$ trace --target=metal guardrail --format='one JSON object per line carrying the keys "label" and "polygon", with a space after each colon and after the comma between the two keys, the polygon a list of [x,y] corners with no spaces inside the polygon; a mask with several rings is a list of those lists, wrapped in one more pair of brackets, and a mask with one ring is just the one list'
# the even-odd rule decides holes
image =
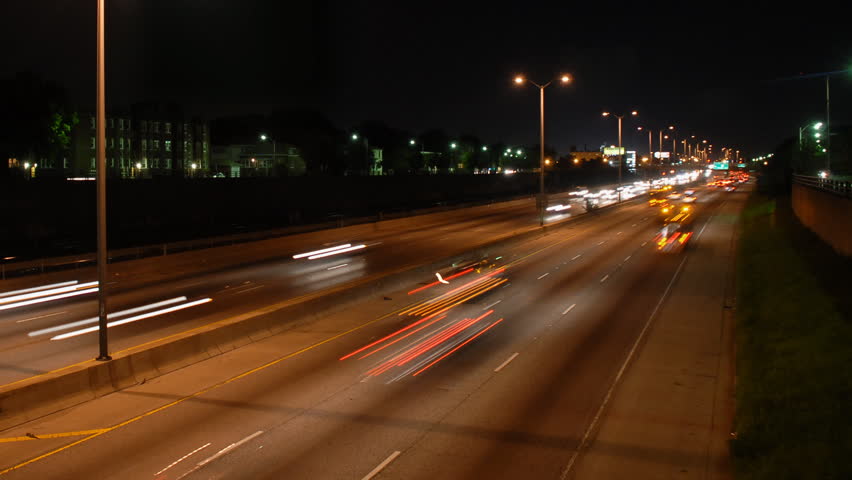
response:
{"label": "metal guardrail", "polygon": [[827,178],[799,175],[793,175],[793,181],[798,184],[823,191],[845,198],[852,198],[852,182],[833,180]]}

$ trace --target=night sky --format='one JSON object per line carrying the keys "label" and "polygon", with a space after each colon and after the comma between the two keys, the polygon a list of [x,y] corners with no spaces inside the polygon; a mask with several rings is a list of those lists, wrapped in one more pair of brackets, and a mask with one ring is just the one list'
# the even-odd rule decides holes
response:
{"label": "night sky", "polygon": [[[340,128],[350,128],[362,120],[383,120],[392,126],[416,132],[439,126],[452,135],[473,133],[485,141],[532,145],[538,142],[538,90],[530,85],[519,89],[510,80],[520,72],[542,83],[565,71],[576,79],[568,88],[555,84],[546,90],[547,143],[564,152],[572,145],[592,149],[618,140],[616,119],[602,119],[599,112],[639,110],[639,118],[624,121],[624,144],[647,152],[647,136],[635,132],[635,127],[675,125],[679,134],[706,137],[717,150],[726,145],[753,154],[767,153],[804,123],[825,119],[824,79],[802,76],[852,67],[852,30],[842,23],[842,15],[817,3],[778,8],[772,2],[731,4],[677,3],[559,2],[559,9],[536,2],[306,2],[231,0],[107,0],[107,108],[123,107],[142,99],[177,100],[190,111],[210,118],[237,113],[266,113],[276,108],[311,107],[325,112]],[[0,39],[4,49],[0,77],[31,69],[67,87],[73,100],[87,107],[95,102],[95,0],[2,1]],[[852,74],[837,74],[831,78],[832,124],[852,124]]]}

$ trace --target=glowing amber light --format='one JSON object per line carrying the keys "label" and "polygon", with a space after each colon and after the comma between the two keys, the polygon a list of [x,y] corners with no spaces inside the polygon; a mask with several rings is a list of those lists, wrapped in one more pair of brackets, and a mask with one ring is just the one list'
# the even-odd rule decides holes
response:
{"label": "glowing amber light", "polygon": [[520,84],[524,82],[524,77],[522,76],[517,76],[514,78],[514,82],[517,84]]}

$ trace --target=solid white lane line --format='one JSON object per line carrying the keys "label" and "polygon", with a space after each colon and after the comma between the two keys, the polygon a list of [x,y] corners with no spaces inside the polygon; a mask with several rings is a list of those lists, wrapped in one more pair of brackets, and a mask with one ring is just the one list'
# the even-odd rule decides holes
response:
{"label": "solid white lane line", "polygon": [[97,292],[99,288],[96,287],[92,288],[86,288],[79,290],[46,297],[42,297],[28,300],[12,304],[0,305],[0,310],[4,310],[11,309],[34,304],[47,302],[60,299]]}
{"label": "solid white lane line", "polygon": [[538,277],[539,280],[545,277],[550,273],[548,272]]}
{"label": "solid white lane line", "polygon": [[572,304],[572,305],[567,308],[567,309],[562,312],[562,315],[564,315],[571,311],[574,307],[575,309],[576,304]]}
{"label": "solid white lane line", "polygon": [[648,242],[646,242],[648,241],[644,242],[640,245],[643,247],[646,245],[647,245]]}
{"label": "solid white lane line", "polygon": [[583,254],[579,254],[575,256],[571,259],[572,261],[577,259],[581,257],[582,255]]}
{"label": "solid white lane line", "polygon": [[24,289],[6,292],[0,293],[0,298],[9,296],[22,294],[55,288],[67,286],[74,285],[78,283],[75,279],[74,281],[70,281],[53,284],[46,285]]}
{"label": "solid white lane line", "polygon": [[624,232],[619,231],[616,235],[620,235]]}
{"label": "solid white lane line", "polygon": [[154,474],[154,476],[158,476],[176,465],[190,456],[207,447],[212,444],[208,443],[196,449],[177,460],[160,471]]}
{"label": "solid white lane line", "polygon": [[500,371],[501,370],[519,355],[519,352],[515,352],[514,354],[510,356],[510,357],[494,370],[495,373]]}
{"label": "solid white lane line", "polygon": [[389,464],[397,457],[401,454],[401,451],[395,451],[386,459],[375,468],[372,471],[362,478],[362,480],[369,480],[375,477],[379,473]]}
{"label": "solid white lane line", "polygon": [[600,283],[602,283],[606,281],[608,279],[609,275],[608,274],[604,276],[600,281]]}
{"label": "solid white lane line", "polygon": [[[187,300],[186,296],[181,296],[159,302],[108,314],[107,319],[117,318],[134,313],[153,309],[159,307],[181,302]],[[27,333],[31,337],[68,329],[88,324],[97,323],[99,319],[96,317],[57,326],[47,328]]]}
{"label": "solid white lane line", "polygon": [[632,227],[636,227],[637,225],[635,222],[632,226]]}
{"label": "solid white lane line", "polygon": [[45,290],[34,291],[34,292],[0,298],[0,304],[7,304],[35,298],[38,299],[50,295],[58,294],[75,291],[97,285],[97,282],[89,282],[89,283],[70,285],[57,288],[53,288]]}
{"label": "solid white lane line", "polygon": [[226,447],[221,450],[212,456],[202,461],[197,464],[198,467],[202,467],[207,464],[226,454],[244,444],[250,441],[265,432],[262,431],[258,431],[251,435],[250,435],[235,443],[233,443]]}
{"label": "solid white lane line", "polygon": [[496,305],[500,303],[503,300],[499,300],[483,308],[483,310],[487,310]]}
{"label": "solid white lane line", "polygon": [[624,262],[626,262],[633,256],[631,255],[627,256],[624,260]]}
{"label": "solid white lane line", "polygon": [[262,288],[266,285],[260,285],[250,288],[246,289],[236,293],[234,294],[240,294],[244,293],[261,288]]}
{"label": "solid white lane line", "polygon": [[63,311],[61,312],[57,312],[38,316],[20,320],[17,320],[16,323],[21,323],[42,318],[44,318],[48,317],[62,314],[67,313],[67,311]]}
{"label": "solid white lane line", "polygon": [[599,246],[603,244],[603,242],[604,244],[606,240],[602,241],[597,244]]}
{"label": "solid white lane line", "polygon": [[332,270],[340,268],[341,268],[349,265],[345,263],[346,264],[343,264],[327,268],[327,270]]}
{"label": "solid white lane line", "polygon": [[612,394],[624,372],[631,360],[656,314],[679,275],[685,262],[688,257],[684,257],[680,263],[672,278],[649,317],[634,343],[607,392],[602,403],[592,421],[586,430],[580,443],[573,453],[567,465],[560,476],[560,480],[565,480],[568,476],[580,453],[586,446],[590,436],[611,398]]}
{"label": "solid white lane line", "polygon": [[[212,298],[206,298],[164,309],[147,313],[129,318],[108,323],[107,328],[122,325],[144,319],[169,313],[198,305],[212,301]],[[52,341],[65,339],[97,331],[100,326],[95,326],[58,335],[51,338]]]}

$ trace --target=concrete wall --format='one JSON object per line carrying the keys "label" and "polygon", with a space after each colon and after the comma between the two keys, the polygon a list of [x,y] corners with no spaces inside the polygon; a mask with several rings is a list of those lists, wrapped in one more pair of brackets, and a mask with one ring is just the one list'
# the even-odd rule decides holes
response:
{"label": "concrete wall", "polygon": [[792,189],[792,202],[794,211],[798,219],[808,228],[829,244],[838,252],[846,256],[852,256],[852,200],[798,184],[794,183]]}

